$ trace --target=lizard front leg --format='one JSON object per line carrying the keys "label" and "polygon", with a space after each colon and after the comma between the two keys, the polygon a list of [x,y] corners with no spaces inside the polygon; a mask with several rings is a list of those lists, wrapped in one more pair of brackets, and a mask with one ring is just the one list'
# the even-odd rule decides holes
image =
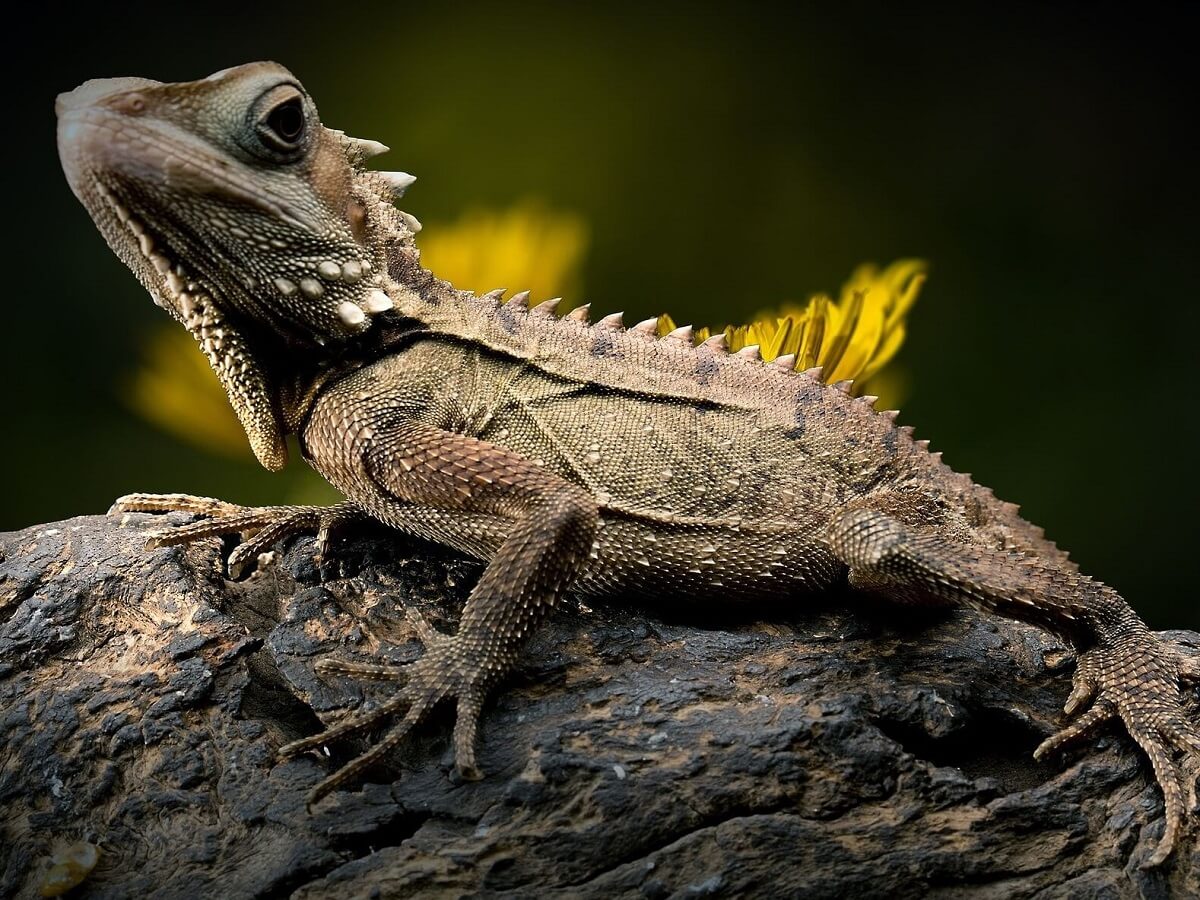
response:
{"label": "lizard front leg", "polygon": [[[1181,685],[1200,676],[1200,668],[1172,645],[1158,639],[1115,591],[1051,560],[991,548],[946,536],[933,529],[909,526],[884,513],[868,508],[854,508],[834,518],[827,537],[832,551],[849,567],[852,586],[905,599],[932,598],[962,603],[1044,627],[1072,642],[1078,653],[1078,666],[1065,712],[1071,716],[1090,706],[1078,720],[1044,742],[1034,753],[1039,759],[1091,734],[1101,724],[1118,719],[1148,757],[1164,797],[1166,821],[1163,835],[1147,866],[1159,865],[1170,855],[1189,809],[1196,808],[1196,777],[1200,764],[1200,731],[1184,704]],[[1172,751],[1182,752],[1182,773]]]}
{"label": "lizard front leg", "polygon": [[405,517],[413,503],[441,513],[442,529],[458,527],[465,532],[488,532],[459,535],[458,543],[497,546],[468,600],[456,635],[440,635],[417,616],[409,615],[426,647],[425,656],[403,667],[324,661],[318,671],[404,682],[394,696],[376,709],[349,716],[319,734],[287,744],[279,751],[284,758],[317,748],[333,740],[374,727],[386,718],[404,711],[403,718],[373,747],[318,784],[309,795],[310,804],[388,753],[435,704],[453,696],[458,706],[453,740],[457,772],[465,778],[478,777],[473,748],[478,720],[487,690],[510,670],[528,634],[574,580],[591,546],[599,521],[596,503],[587,491],[509,450],[420,422],[370,432],[349,488],[375,495],[362,502],[384,521]]}
{"label": "lizard front leg", "polygon": [[270,549],[279,540],[297,533],[316,532],[316,559],[319,564],[327,555],[331,530],[367,517],[361,508],[350,500],[327,506],[294,506],[246,507],[211,498],[182,494],[131,494],[119,498],[108,511],[110,515],[138,512],[156,513],[181,512],[203,516],[199,521],[153,532],[147,542],[148,547],[169,546],[189,543],[209,536],[242,535],[243,540],[230,555],[228,562],[230,574],[236,578],[248,562]]}

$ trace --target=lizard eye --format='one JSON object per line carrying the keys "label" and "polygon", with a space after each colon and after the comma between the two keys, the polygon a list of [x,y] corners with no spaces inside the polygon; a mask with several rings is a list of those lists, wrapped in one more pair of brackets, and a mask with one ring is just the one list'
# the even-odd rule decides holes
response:
{"label": "lizard eye", "polygon": [[278,105],[268,114],[265,124],[282,142],[289,144],[296,144],[303,135],[305,121],[299,98],[294,98]]}
{"label": "lizard eye", "polygon": [[271,155],[279,154],[289,158],[304,149],[308,120],[303,97],[297,89],[290,85],[279,85],[264,94],[255,105],[255,118],[254,129],[260,144]]}

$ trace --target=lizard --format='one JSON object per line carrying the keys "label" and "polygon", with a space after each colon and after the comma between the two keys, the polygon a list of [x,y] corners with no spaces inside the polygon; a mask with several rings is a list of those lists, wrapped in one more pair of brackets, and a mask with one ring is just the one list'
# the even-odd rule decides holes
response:
{"label": "lizard", "polygon": [[291,71],[260,61],[180,84],[133,78],[95,79],[57,98],[57,145],[68,183],[110,246],[161,307],[193,335],[223,386],[259,462],[270,471],[284,467],[291,435],[306,461],[346,498],[330,507],[249,507],[185,494],[132,494],[116,501],[113,513],[188,511],[198,518],[152,534],[152,543],[182,544],[215,535],[241,535],[228,563],[232,574],[289,535],[316,530],[318,556],[328,552],[331,531],[355,519],[372,520],[485,561],[454,634],[443,634],[414,612],[407,614],[425,653],[407,666],[326,658],[315,663],[317,673],[398,683],[388,700],[279,748],[285,759],[387,724],[382,738],[309,791],[310,805],[386,756],[437,703],[456,702],[452,746],[457,776],[477,779],[476,732],[487,693],[513,668],[529,635],[569,591],[583,598],[647,597],[734,604],[751,599],[790,605],[838,586],[905,604],[969,607],[1032,624],[1061,637],[1077,654],[1065,725],[1036,749],[1045,758],[1117,721],[1147,755],[1164,800],[1165,826],[1148,866],[1165,862],[1195,810],[1200,731],[1184,692],[1200,680],[1200,665],[1150,630],[1117,591],[1087,576],[1013,506],[950,468],[889,411],[785,357],[765,362],[753,345],[731,353],[722,333],[700,341],[687,325],[660,336],[655,318],[625,328],[619,312],[590,322],[586,306],[558,315],[555,301],[460,291],[422,267],[415,239],[420,223],[395,205],[414,178],[366,165],[387,147],[322,125],[312,99]]}

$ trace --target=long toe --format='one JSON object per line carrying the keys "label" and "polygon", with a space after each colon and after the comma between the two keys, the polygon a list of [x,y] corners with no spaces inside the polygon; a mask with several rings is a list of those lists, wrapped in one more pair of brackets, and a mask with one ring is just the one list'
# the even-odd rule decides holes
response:
{"label": "long toe", "polygon": [[1078,719],[1044,741],[1034,750],[1034,758],[1041,760],[1089,737],[1103,725],[1116,717],[1116,711],[1111,703],[1102,700],[1098,702]]}

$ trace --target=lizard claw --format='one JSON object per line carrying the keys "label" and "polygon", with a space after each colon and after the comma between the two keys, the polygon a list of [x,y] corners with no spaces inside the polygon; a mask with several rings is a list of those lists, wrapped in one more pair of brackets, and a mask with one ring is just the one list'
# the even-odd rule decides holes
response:
{"label": "lizard claw", "polygon": [[1035,759],[1041,761],[1054,754],[1061,752],[1093,735],[1100,727],[1117,717],[1117,711],[1109,701],[1103,700],[1097,703],[1076,721],[1045,740],[1035,749],[1033,754]]}
{"label": "lizard claw", "polygon": [[1065,715],[1072,716],[1092,701],[1096,695],[1097,685],[1090,674],[1078,671],[1074,680],[1072,692],[1064,705]]}
{"label": "lizard claw", "polygon": [[322,732],[284,745],[278,751],[280,758],[291,758],[345,737],[372,729],[387,719],[405,710],[403,717],[366,751],[321,781],[310,792],[306,801],[310,806],[338,787],[350,781],[382,758],[401,742],[433,706],[451,696],[457,697],[457,715],[453,735],[456,780],[473,781],[483,777],[475,761],[476,734],[486,692],[483,676],[470,676],[463,672],[485,672],[487,667],[464,663],[470,652],[459,640],[436,632],[420,614],[410,609],[407,617],[427,649],[426,655],[413,663],[401,665],[350,662],[327,659],[318,662],[315,669],[320,675],[338,674],[367,679],[405,682],[392,697],[378,707],[352,714],[332,724]]}
{"label": "lizard claw", "polygon": [[[1092,700],[1092,705],[1079,719],[1042,743],[1033,753],[1039,760],[1092,734],[1101,725],[1118,718],[1149,759],[1164,798],[1165,827],[1158,845],[1144,865],[1147,869],[1161,864],[1171,855],[1187,815],[1197,812],[1197,787],[1192,769],[1200,769],[1200,731],[1184,706],[1180,688],[1186,665],[1181,654],[1148,632],[1132,636],[1119,645],[1094,647],[1080,655],[1074,688],[1065,708],[1070,715]],[[1182,766],[1176,763],[1173,754],[1182,753]]]}

